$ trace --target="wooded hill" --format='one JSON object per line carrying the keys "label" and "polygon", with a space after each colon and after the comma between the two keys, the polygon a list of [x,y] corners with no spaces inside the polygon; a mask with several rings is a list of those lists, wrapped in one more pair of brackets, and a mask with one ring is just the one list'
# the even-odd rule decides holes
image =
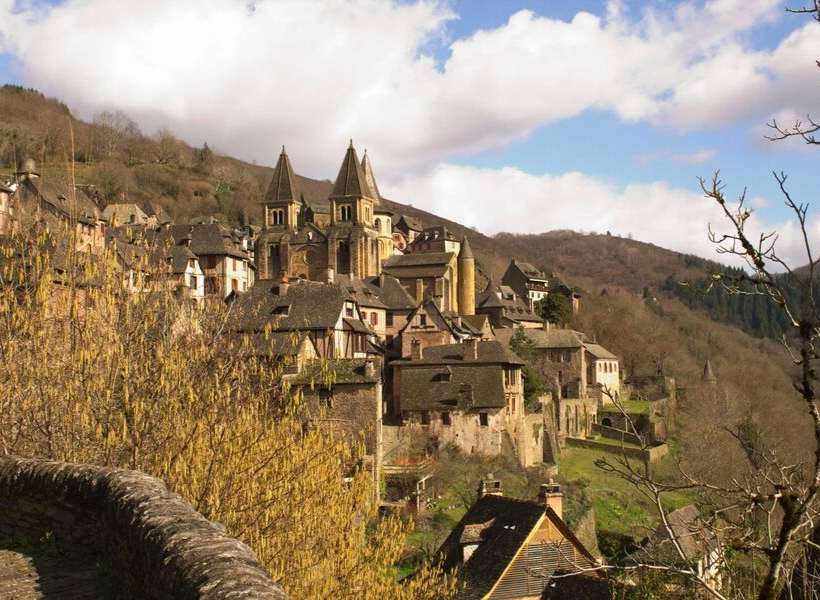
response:
{"label": "wooded hill", "polygon": [[[582,310],[572,325],[595,337],[623,359],[628,374],[666,372],[685,387],[697,384],[705,359],[710,358],[730,400],[722,424],[729,425],[747,413],[790,455],[801,451],[803,430],[788,385],[789,361],[778,344],[749,336],[736,327],[718,323],[714,319],[744,325],[744,312],[728,301],[713,310],[695,285],[682,292],[673,282],[706,280],[721,265],[638,241],[615,236],[556,231],[536,235],[502,234],[489,237],[411,206],[413,197],[384,201],[394,212],[419,218],[427,225],[445,225],[460,237],[468,234],[482,273],[498,282],[511,257],[530,262],[583,289]],[[73,154],[77,181],[96,186],[99,204],[118,201],[158,203],[178,222],[200,215],[216,215],[228,223],[261,222],[259,203],[273,169],[217,155],[209,148],[192,148],[166,130],[148,137],[124,114],[99,114],[91,124],[74,118],[66,106],[35,91],[13,86],[0,87],[0,170],[9,173],[26,157],[34,157],[44,177],[64,177]],[[299,177],[304,194],[322,202],[330,191],[330,182]],[[680,419],[693,428],[718,426],[701,418],[706,406],[684,406]]]}

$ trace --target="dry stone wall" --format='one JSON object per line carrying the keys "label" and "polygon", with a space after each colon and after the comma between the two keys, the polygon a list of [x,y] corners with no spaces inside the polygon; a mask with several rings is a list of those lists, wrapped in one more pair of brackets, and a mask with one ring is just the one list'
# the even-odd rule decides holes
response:
{"label": "dry stone wall", "polygon": [[0,537],[36,546],[46,539],[62,548],[94,555],[108,568],[116,581],[118,598],[226,600],[236,598],[252,598],[262,600],[286,600],[285,593],[269,577],[251,549],[243,543],[226,535],[223,527],[206,519],[177,494],[170,492],[161,481],[140,472],[7,456],[0,458]]}

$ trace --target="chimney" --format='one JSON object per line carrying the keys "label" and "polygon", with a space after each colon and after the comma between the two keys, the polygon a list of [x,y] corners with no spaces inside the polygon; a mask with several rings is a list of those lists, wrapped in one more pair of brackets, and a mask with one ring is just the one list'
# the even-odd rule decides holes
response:
{"label": "chimney", "polygon": [[286,272],[282,271],[281,277],[278,289],[278,296],[286,296],[288,292],[289,288],[289,282]]}
{"label": "chimney", "polygon": [[411,343],[411,360],[423,360],[423,349],[420,340],[414,338]]}
{"label": "chimney", "polygon": [[420,304],[421,304],[424,298],[424,287],[422,279],[419,278],[415,280],[415,301]]}
{"label": "chimney", "polygon": [[478,492],[478,497],[481,498],[489,495],[502,496],[503,494],[502,488],[500,480],[494,478],[493,473],[488,473],[485,478],[480,481]]}
{"label": "chimney", "polygon": [[556,513],[559,518],[563,519],[562,510],[562,499],[563,495],[559,484],[550,479],[549,483],[541,484],[539,493],[537,499],[538,504],[542,506],[551,508]]}
{"label": "chimney", "polygon": [[475,338],[467,338],[463,343],[463,356],[464,360],[478,360],[478,340]]}

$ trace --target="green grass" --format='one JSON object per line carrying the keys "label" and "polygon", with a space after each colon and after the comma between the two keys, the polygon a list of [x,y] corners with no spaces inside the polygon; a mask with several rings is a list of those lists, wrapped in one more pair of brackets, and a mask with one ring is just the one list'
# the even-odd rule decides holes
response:
{"label": "green grass", "polygon": [[[621,400],[620,404],[624,411],[629,414],[650,414],[651,410],[651,402],[633,399],[629,399],[627,400]],[[621,414],[621,409],[613,403],[599,410],[599,412],[609,412]]]}
{"label": "green grass", "polygon": [[601,436],[597,436],[591,440],[601,444],[614,447],[616,452],[621,447],[627,448],[638,449],[642,448],[639,444],[632,442],[626,440],[622,441],[618,439],[614,439]]}
{"label": "green grass", "polygon": [[[656,508],[651,500],[643,495],[632,485],[623,479],[599,469],[595,464],[596,460],[606,456],[605,451],[583,448],[569,447],[563,450],[559,464],[559,480],[582,488],[595,510],[600,539],[604,535],[630,536],[639,540],[656,528],[658,521]],[[664,496],[665,507],[674,510],[692,502],[694,498],[682,493],[671,493]]]}

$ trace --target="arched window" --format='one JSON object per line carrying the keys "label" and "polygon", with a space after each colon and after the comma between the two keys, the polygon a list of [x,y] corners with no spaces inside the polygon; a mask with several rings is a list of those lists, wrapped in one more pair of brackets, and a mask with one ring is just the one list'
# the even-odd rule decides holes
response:
{"label": "arched window", "polygon": [[612,422],[610,418],[606,417],[602,419],[601,424],[603,426],[608,427],[612,427]]}

